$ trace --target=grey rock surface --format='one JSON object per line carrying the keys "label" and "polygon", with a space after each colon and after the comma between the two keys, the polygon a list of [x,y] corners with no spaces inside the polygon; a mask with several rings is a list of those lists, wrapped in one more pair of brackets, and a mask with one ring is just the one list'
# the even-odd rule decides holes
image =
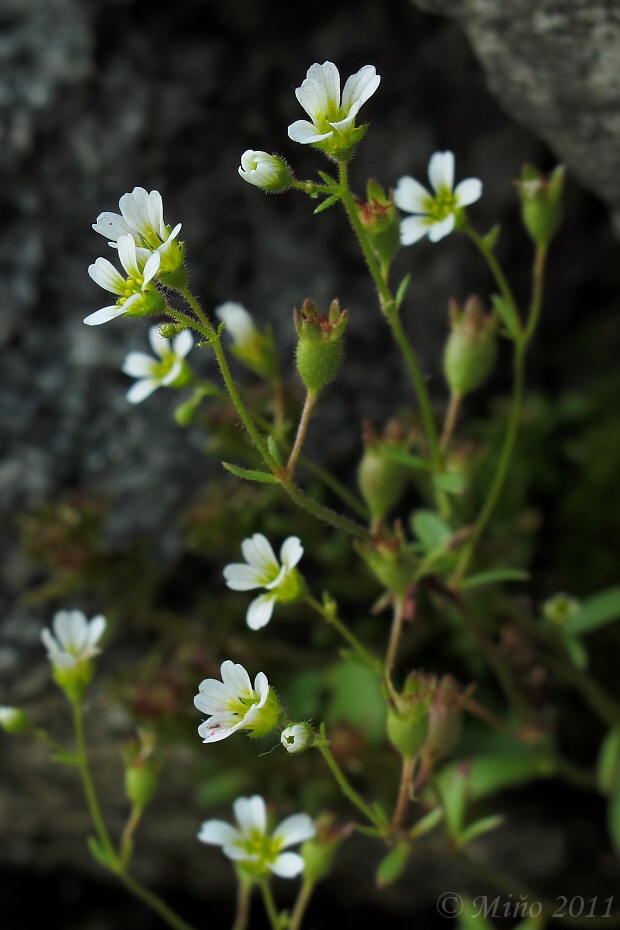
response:
{"label": "grey rock surface", "polygon": [[545,142],[555,155],[586,188],[595,192],[613,211],[617,232],[620,228],[620,181],[617,164],[620,147],[620,116],[617,103],[620,95],[620,9],[611,0],[411,0],[421,10],[454,19],[464,31],[486,75],[489,87],[508,114]]}

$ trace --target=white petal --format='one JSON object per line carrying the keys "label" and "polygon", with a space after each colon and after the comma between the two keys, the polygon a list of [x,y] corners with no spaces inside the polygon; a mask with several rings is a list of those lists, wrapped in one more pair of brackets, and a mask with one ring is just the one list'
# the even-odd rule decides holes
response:
{"label": "white petal", "polygon": [[285,567],[290,570],[296,566],[300,560],[304,551],[299,538],[292,536],[285,540],[280,550],[280,560]]}
{"label": "white petal", "polygon": [[123,216],[130,227],[132,227],[142,234],[149,231],[150,225],[148,207],[148,194],[144,188],[136,187],[131,194],[127,193],[123,195],[120,199],[119,205]]}
{"label": "white petal", "polygon": [[128,308],[126,304],[121,307],[117,305],[108,306],[96,311],[85,318],[83,322],[88,325],[100,325],[126,313]]}
{"label": "white petal", "polygon": [[61,652],[61,651],[57,642],[49,629],[46,628],[41,631],[41,640],[47,651],[49,657],[52,661],[56,661],[56,659]]}
{"label": "white petal", "polygon": [[106,629],[106,619],[102,615],[98,615],[90,620],[88,627],[88,641],[91,646],[96,646],[96,645]]}
{"label": "white petal", "polygon": [[[329,61],[325,61],[321,66],[313,65],[308,72],[308,77],[321,82],[327,99],[327,106],[336,109],[340,108],[340,77],[338,69],[335,64]],[[320,78],[318,78],[319,70],[312,70],[320,68],[322,73]]]}
{"label": "white petal", "polygon": [[241,664],[226,660],[221,664],[221,675],[223,683],[233,691],[236,695],[245,696],[252,694],[252,688],[250,678],[247,671]]}
{"label": "white petal", "polygon": [[281,839],[283,848],[309,839],[316,835],[316,829],[312,821],[308,815],[301,813],[289,817],[282,821],[273,833],[273,839]]}
{"label": "white petal", "polygon": [[194,698],[194,703],[197,709],[207,715],[226,714],[230,713],[229,709],[231,702],[236,702],[236,697],[226,685],[214,679],[210,679],[201,683],[199,692]]}
{"label": "white petal", "polygon": [[221,846],[231,844],[240,839],[239,831],[229,823],[219,820],[214,819],[203,823],[198,834],[198,840],[204,843]]}
{"label": "white petal", "polygon": [[231,590],[242,591],[253,590],[259,587],[263,587],[265,582],[264,573],[255,567],[242,563],[235,563],[229,565],[224,568],[223,573],[227,585]]}
{"label": "white petal", "polygon": [[427,217],[421,216],[411,216],[402,220],[400,226],[400,240],[403,245],[410,245],[418,241],[426,235],[429,231],[429,225]]}
{"label": "white petal", "polygon": [[226,324],[226,329],[232,337],[237,343],[242,344],[254,338],[257,331],[253,321],[252,317],[242,304],[233,301],[229,301],[220,305],[215,309],[215,313],[218,318]]}
{"label": "white petal", "polygon": [[279,574],[280,569],[280,565],[277,560],[271,544],[263,534],[255,533],[252,537],[243,541],[241,545],[243,556],[248,564],[271,576]]}
{"label": "white petal", "polygon": [[168,386],[174,383],[181,373],[183,368],[182,362],[180,359],[176,359],[169,370],[159,382],[163,386]]}
{"label": "white petal", "polygon": [[255,706],[259,709],[265,704],[269,694],[269,687],[267,678],[264,672],[260,672],[255,676],[254,687],[254,691],[259,695],[260,699],[259,703]]}
{"label": "white petal", "polygon": [[120,296],[125,292],[126,286],[126,280],[114,266],[106,259],[100,256],[95,263],[90,265],[88,269],[89,275],[99,286],[108,291]]}
{"label": "white petal", "polygon": [[463,207],[467,206],[479,200],[482,194],[482,183],[479,179],[473,178],[469,178],[460,182],[457,186],[454,192],[458,206]]}
{"label": "white petal", "polygon": [[182,330],[173,340],[173,351],[178,358],[183,359],[189,354],[194,344],[194,339],[190,330]]}
{"label": "white petal", "polygon": [[216,721],[212,723],[210,719],[201,724],[198,728],[198,732],[204,743],[210,744],[221,741],[232,735],[240,726],[241,722],[233,726],[222,725]]}
{"label": "white petal", "polygon": [[270,594],[264,594],[253,600],[248,608],[246,616],[246,621],[249,628],[256,631],[264,627],[270,621],[273,611],[274,605],[277,599],[276,595]]}
{"label": "white petal", "polygon": [[431,242],[437,242],[453,231],[455,223],[455,217],[453,213],[450,213],[445,219],[440,222],[432,224],[428,229],[428,237]]}
{"label": "white petal", "polygon": [[156,232],[162,240],[166,240],[166,230],[163,218],[163,203],[161,195],[159,191],[153,190],[148,194],[147,203],[147,208],[149,224],[152,230]]}
{"label": "white petal", "polygon": [[290,139],[301,144],[313,144],[329,138],[333,136],[333,131],[321,134],[317,130],[312,124],[304,120],[299,120],[288,126],[288,135]]}
{"label": "white petal", "polygon": [[239,824],[242,833],[246,836],[256,833],[263,835],[265,834],[267,825],[267,813],[264,799],[261,796],[255,795],[249,798],[238,798],[233,805],[234,814]]}
{"label": "white petal", "polygon": [[136,253],[136,245],[133,236],[129,235],[119,237],[118,246],[119,257],[124,268],[129,276],[135,280],[141,275]]}
{"label": "white petal", "polygon": [[87,642],[87,621],[85,615],[79,611],[58,611],[53,618],[53,628],[58,640],[65,649],[79,649]]}
{"label": "white petal", "polygon": [[130,233],[131,231],[122,216],[109,212],[103,212],[97,218],[97,222],[91,226],[96,232],[115,242],[123,235]]}
{"label": "white petal", "polygon": [[158,272],[161,260],[161,256],[159,252],[154,252],[149,257],[145,265],[142,273],[143,277],[143,289]]}
{"label": "white petal", "polygon": [[454,184],[454,171],[455,163],[454,154],[450,151],[434,153],[429,162],[428,171],[429,180],[433,188],[436,192],[446,189],[452,191]]}
{"label": "white petal", "polygon": [[350,76],[347,80],[344,87],[342,97],[342,107],[345,112],[349,112],[354,104],[358,104],[357,110],[374,94],[380,83],[380,76],[377,75],[375,67],[371,65],[365,65],[355,74]]}
{"label": "white petal", "polygon": [[283,878],[293,878],[299,875],[303,870],[304,866],[304,862],[302,858],[298,853],[286,852],[279,855],[274,862],[269,865],[269,869],[276,875]]}
{"label": "white petal", "polygon": [[142,352],[129,352],[126,357],[121,369],[124,373],[132,377],[138,378],[142,378],[150,376],[157,370],[158,362],[151,356]]}
{"label": "white petal", "polygon": [[138,381],[128,389],[126,399],[129,403],[136,404],[141,402],[151,395],[155,390],[161,386],[161,381],[158,379],[143,379]]}
{"label": "white petal", "polygon": [[156,355],[162,358],[170,352],[170,341],[160,335],[160,325],[156,325],[149,328],[148,337],[151,346]]}
{"label": "white petal", "polygon": [[406,212],[417,214],[418,213],[424,214],[428,212],[429,206],[433,202],[433,198],[426,188],[416,180],[409,176],[404,176],[398,182],[394,191],[394,200],[397,207]]}

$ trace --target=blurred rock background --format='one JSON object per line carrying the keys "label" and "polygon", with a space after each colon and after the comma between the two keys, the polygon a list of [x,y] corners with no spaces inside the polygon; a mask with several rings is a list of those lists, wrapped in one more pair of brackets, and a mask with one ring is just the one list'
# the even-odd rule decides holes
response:
{"label": "blurred rock background", "polygon": [[[292,308],[309,296],[324,304],[337,296],[350,311],[346,368],[324,404],[309,440],[316,457],[350,475],[361,450],[361,419],[380,425],[395,405],[408,403],[408,381],[375,306],[374,294],[344,218],[335,210],[312,217],[313,204],[301,196],[267,197],[238,179],[239,155],[247,148],[275,151],[287,158],[301,178],[325,166],[317,153],[291,143],[285,129],[302,114],[293,94],[312,61],[334,60],[344,78],[367,62],[375,64],[383,83],[363,111],[372,126],[351,169],[359,193],[370,175],[389,188],[405,173],[424,179],[429,156],[438,148],[456,151],[458,177],[482,177],[485,196],[471,213],[480,230],[502,222],[499,250],[521,300],[526,301],[531,250],[520,225],[513,181],[525,161],[547,170],[564,158],[569,166],[565,221],[549,263],[549,299],[529,368],[530,384],[541,394],[532,425],[539,435],[566,433],[564,452],[536,491],[543,542],[536,555],[552,590],[574,577],[576,586],[612,583],[619,502],[610,498],[620,457],[618,434],[609,431],[619,379],[612,372],[618,349],[618,260],[610,216],[618,206],[615,130],[608,107],[620,75],[616,14],[604,19],[605,5],[575,5],[581,82],[569,83],[564,57],[556,67],[544,51],[554,22],[564,37],[573,19],[568,3],[561,24],[524,1],[505,4],[501,19],[483,17],[490,5],[419,3],[426,10],[454,15],[461,25],[416,9],[404,0],[317,0],[312,6],[272,0],[190,0],[175,6],[132,0],[0,0],[0,446],[0,702],[28,705],[42,723],[65,713],[42,658],[38,632],[59,606],[107,612],[96,589],[68,598],[32,597],[49,575],[23,543],[23,519],[46,512],[72,523],[78,500],[102,502],[102,550],[110,556],[149,549],[143,579],[125,578],[128,588],[152,576],[182,579],[166,604],[177,607],[206,566],[186,560],[186,537],[178,519],[220,467],[205,455],[202,429],[176,427],[172,414],[176,398],[161,391],[135,409],[124,400],[129,381],[119,370],[126,352],[146,349],[147,321],[122,320],[91,329],[81,321],[107,299],[87,275],[88,264],[110,251],[90,224],[135,185],[162,191],[167,223],[182,222],[192,285],[208,309],[227,299],[242,301],[261,321],[270,321],[284,356],[293,354]],[[89,885],[98,871],[84,863],[84,815],[73,772],[49,765],[46,750],[1,741],[0,766],[0,887],[7,930],[33,926],[35,910],[23,896],[36,878],[63,930],[158,924],[110,887]],[[405,317],[439,404],[445,396],[438,362],[446,332],[448,298],[488,292],[489,279],[466,241],[453,236],[436,248],[425,242],[400,254],[397,273],[414,273]],[[201,812],[188,785],[195,758],[180,746],[177,763],[187,773],[166,790],[160,821],[146,827],[139,859],[145,877],[180,897],[188,891],[197,910],[213,887],[194,839]],[[93,742],[127,734],[128,720],[97,695]],[[138,657],[147,620],[138,634],[119,631],[108,669]],[[598,136],[584,123],[590,85],[599,89]],[[554,828],[547,836],[549,863],[563,862]],[[499,365],[491,387],[501,392],[509,385],[508,365]],[[113,783],[115,766],[100,750],[102,781]],[[600,419],[585,433],[581,426],[594,410]],[[584,500],[563,493],[581,482]],[[411,905],[395,899],[393,920]],[[193,733],[194,714],[183,709],[185,727]],[[473,413],[485,411],[486,396],[472,402]],[[214,375],[206,352],[196,365]],[[42,522],[29,527],[40,542]],[[104,891],[109,911],[98,911]]]}

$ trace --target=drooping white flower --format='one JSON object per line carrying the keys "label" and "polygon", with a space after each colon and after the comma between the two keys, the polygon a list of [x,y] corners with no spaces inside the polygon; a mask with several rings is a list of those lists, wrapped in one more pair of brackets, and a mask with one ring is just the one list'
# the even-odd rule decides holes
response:
{"label": "drooping white flower", "polygon": [[270,834],[267,827],[267,811],[264,799],[259,795],[239,798],[232,804],[238,827],[221,820],[210,820],[203,823],[198,836],[201,842],[222,847],[223,853],[232,860],[239,863],[254,876],[264,875],[270,872],[282,878],[294,878],[303,871],[304,862],[300,854],[281,851],[288,847],[314,837],[317,831],[307,814],[296,814],[287,818]]}
{"label": "drooping white flower", "polygon": [[126,396],[128,401],[135,404],[141,402],[161,386],[173,385],[183,372],[184,366],[183,361],[193,346],[193,336],[189,330],[183,330],[172,341],[162,337],[159,332],[159,326],[154,326],[149,329],[149,340],[153,350],[159,358],[154,358],[146,353],[133,351],[127,354],[122,366],[122,371],[129,376],[139,379],[129,390]]}
{"label": "drooping white flower", "polygon": [[254,599],[249,606],[246,617],[248,626],[255,631],[269,623],[275,603],[279,601],[285,602],[297,599],[303,593],[303,580],[295,568],[303,554],[303,548],[298,537],[287,537],[280,550],[281,565],[265,535],[256,532],[251,538],[244,540],[241,547],[246,563],[234,563],[225,567],[223,573],[228,587],[237,591],[247,591],[262,587],[269,592]]}
{"label": "drooping white flower", "polygon": [[459,211],[478,200],[482,193],[482,182],[475,178],[469,178],[462,181],[454,188],[454,175],[455,163],[454,154],[450,151],[434,153],[429,162],[428,175],[434,194],[430,193],[424,186],[410,176],[405,176],[399,180],[394,192],[395,203],[401,210],[415,215],[402,219],[400,227],[400,237],[402,245],[411,245],[426,235],[433,243],[438,241],[453,231]]}
{"label": "drooping white flower", "polygon": [[72,611],[60,611],[55,614],[52,624],[53,634],[48,628],[41,631],[41,639],[48,653],[48,657],[55,668],[61,671],[71,670],[91,659],[101,651],[98,643],[106,628],[106,620],[100,614],[89,621],[81,611]]}
{"label": "drooping white flower", "polygon": [[272,730],[276,724],[280,711],[274,692],[269,686],[266,675],[262,672],[257,673],[253,687],[247,670],[241,665],[226,659],[221,666],[222,681],[215,679],[204,679],[199,686],[199,693],[193,698],[196,708],[210,717],[198,727],[199,734],[205,743],[214,743],[222,740],[239,730],[247,730],[250,736],[257,737],[265,735]]}
{"label": "drooping white flower", "polygon": [[142,262],[146,262],[150,254],[157,252],[161,258],[160,270],[171,270],[177,267],[182,260],[182,250],[177,240],[181,227],[180,223],[173,228],[164,223],[162,196],[156,189],[148,193],[144,188],[135,187],[132,193],[125,193],[120,199],[119,204],[121,215],[109,212],[101,213],[93,226],[94,230],[110,240],[108,244],[116,249],[121,237],[131,235],[136,242],[138,257]]}
{"label": "drooping white flower", "polygon": [[312,121],[299,120],[288,126],[288,134],[291,139],[302,144],[322,144],[326,151],[334,151],[349,148],[354,141],[355,119],[362,105],[374,94],[381,81],[373,65],[366,65],[347,79],[341,96],[339,71],[334,63],[327,61],[322,64],[315,63],[308,69],[306,78],[295,92],[297,99]]}
{"label": "drooping white flower", "polygon": [[241,177],[249,183],[267,192],[281,192],[290,188],[294,180],[293,174],[285,161],[281,158],[263,151],[246,150],[241,157],[241,164],[238,170]]}
{"label": "drooping white flower", "polygon": [[215,308],[215,315],[226,324],[226,332],[230,334],[238,348],[247,350],[252,348],[257,339],[260,339],[260,334],[255,325],[251,315],[241,303],[228,301]]}
{"label": "drooping white flower", "polygon": [[138,257],[135,242],[132,235],[121,235],[118,241],[118,250],[121,263],[128,277],[124,277],[107,259],[101,257],[88,267],[88,274],[101,288],[119,296],[116,304],[104,307],[85,318],[84,323],[91,325],[99,325],[127,313],[134,315],[157,312],[165,307],[165,302],[152,281],[160,266],[160,256],[158,252],[149,253],[145,261]]}

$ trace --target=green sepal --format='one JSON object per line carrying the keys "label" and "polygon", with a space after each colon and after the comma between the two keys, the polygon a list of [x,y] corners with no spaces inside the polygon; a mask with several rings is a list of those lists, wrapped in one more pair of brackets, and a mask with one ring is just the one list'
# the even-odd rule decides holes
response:
{"label": "green sepal", "polygon": [[222,462],[223,467],[234,475],[245,480],[254,481],[265,483],[276,484],[280,482],[277,477],[271,473],[262,471],[249,469],[234,465],[227,462]]}

